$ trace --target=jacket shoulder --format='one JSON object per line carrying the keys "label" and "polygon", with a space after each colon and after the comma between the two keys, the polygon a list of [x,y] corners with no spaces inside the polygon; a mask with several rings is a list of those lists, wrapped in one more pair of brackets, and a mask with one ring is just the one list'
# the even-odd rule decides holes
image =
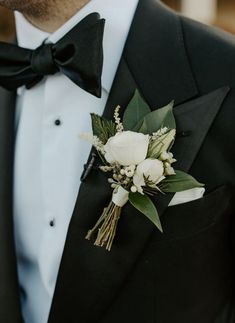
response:
{"label": "jacket shoulder", "polygon": [[208,83],[222,84],[226,83],[235,85],[235,36],[218,28],[205,25],[185,17],[179,16],[182,27],[185,47],[191,66],[199,85]]}

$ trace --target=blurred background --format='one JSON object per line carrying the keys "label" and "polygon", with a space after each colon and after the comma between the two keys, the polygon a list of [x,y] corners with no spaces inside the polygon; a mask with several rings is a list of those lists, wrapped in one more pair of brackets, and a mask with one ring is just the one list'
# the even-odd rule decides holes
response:
{"label": "blurred background", "polygon": [[[163,0],[162,2],[166,3],[167,5],[176,10],[187,16],[200,21],[204,23],[217,26],[235,34],[235,0]],[[9,11],[5,9],[0,6],[0,41],[6,41],[10,40],[14,37],[15,31],[14,21],[13,14]]]}
{"label": "blurred background", "polygon": [[217,26],[235,34],[235,0],[165,0],[161,2],[163,2],[174,9],[180,12],[184,15],[207,24]]}

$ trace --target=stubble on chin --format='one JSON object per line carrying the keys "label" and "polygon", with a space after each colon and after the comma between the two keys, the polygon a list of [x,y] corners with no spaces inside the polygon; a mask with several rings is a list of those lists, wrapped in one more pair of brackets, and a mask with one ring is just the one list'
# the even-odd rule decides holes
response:
{"label": "stubble on chin", "polygon": [[0,5],[9,9],[15,11],[15,10],[20,12],[27,16],[32,17],[41,17],[46,15],[48,11],[48,5],[51,0],[4,0],[0,0]]}
{"label": "stubble on chin", "polygon": [[49,32],[54,32],[86,4],[91,0],[0,0],[0,5],[1,5],[9,9],[18,11],[22,13],[29,21],[31,23],[42,30]]}

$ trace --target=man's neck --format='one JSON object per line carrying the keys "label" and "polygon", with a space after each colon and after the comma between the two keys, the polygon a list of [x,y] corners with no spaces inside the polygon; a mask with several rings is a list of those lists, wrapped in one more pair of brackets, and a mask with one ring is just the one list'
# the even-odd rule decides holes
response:
{"label": "man's neck", "polygon": [[77,12],[91,0],[68,0],[64,1],[58,0],[53,0],[55,1],[48,0],[46,8],[42,8],[41,14],[37,14],[23,13],[27,20],[36,27],[40,29],[49,33],[53,33],[55,31],[60,27],[67,21]]}

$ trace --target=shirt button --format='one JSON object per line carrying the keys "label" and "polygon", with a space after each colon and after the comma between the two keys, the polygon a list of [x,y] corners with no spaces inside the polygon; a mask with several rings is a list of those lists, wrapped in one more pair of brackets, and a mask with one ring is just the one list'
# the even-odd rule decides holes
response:
{"label": "shirt button", "polygon": [[60,119],[56,119],[54,122],[54,123],[56,126],[60,126],[61,124],[61,120]]}
{"label": "shirt button", "polygon": [[54,227],[55,225],[55,220],[54,219],[49,222],[50,227]]}

